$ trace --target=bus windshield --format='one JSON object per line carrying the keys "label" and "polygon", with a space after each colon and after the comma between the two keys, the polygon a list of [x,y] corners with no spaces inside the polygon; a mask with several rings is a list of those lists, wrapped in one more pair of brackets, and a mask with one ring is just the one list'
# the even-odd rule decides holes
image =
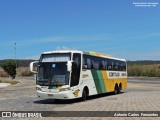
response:
{"label": "bus windshield", "polygon": [[69,72],[67,72],[67,62],[42,62],[40,63],[39,64],[38,68],[37,83],[39,85],[53,85],[57,86],[64,85],[68,85],[69,83]]}

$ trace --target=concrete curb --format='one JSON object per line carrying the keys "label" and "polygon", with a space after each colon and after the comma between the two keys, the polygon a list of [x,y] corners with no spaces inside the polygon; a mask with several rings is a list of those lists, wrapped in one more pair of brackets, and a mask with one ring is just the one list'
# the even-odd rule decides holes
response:
{"label": "concrete curb", "polygon": [[10,83],[0,83],[0,87],[5,87],[10,85]]}

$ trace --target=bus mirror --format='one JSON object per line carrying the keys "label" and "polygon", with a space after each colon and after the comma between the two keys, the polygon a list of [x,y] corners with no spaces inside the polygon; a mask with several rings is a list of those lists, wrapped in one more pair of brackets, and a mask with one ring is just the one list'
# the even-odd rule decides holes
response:
{"label": "bus mirror", "polygon": [[68,61],[67,64],[67,71],[71,72],[72,65],[72,61]]}
{"label": "bus mirror", "polygon": [[84,67],[86,69],[89,67],[85,64]]}
{"label": "bus mirror", "polygon": [[33,65],[39,62],[37,61],[33,61],[35,62],[31,62],[30,65],[30,71],[36,74],[37,73],[36,68],[38,68]]}

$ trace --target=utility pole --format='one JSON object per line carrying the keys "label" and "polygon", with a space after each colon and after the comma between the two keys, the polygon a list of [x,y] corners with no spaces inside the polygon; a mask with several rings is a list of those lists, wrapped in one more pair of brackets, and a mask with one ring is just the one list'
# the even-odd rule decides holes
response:
{"label": "utility pole", "polygon": [[17,65],[16,56],[16,43],[14,44],[15,54],[15,61],[16,67],[17,69]]}

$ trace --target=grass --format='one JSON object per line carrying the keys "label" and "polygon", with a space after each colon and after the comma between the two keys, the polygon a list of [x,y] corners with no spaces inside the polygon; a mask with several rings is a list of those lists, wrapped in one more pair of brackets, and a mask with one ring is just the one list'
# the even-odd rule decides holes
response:
{"label": "grass", "polygon": [[0,80],[0,83],[11,83],[9,84],[14,85],[18,83],[19,83],[19,81],[13,80]]}
{"label": "grass", "polygon": [[160,77],[160,64],[146,65],[138,65],[134,64],[136,65],[128,65],[128,76],[138,76],[153,77]]}

